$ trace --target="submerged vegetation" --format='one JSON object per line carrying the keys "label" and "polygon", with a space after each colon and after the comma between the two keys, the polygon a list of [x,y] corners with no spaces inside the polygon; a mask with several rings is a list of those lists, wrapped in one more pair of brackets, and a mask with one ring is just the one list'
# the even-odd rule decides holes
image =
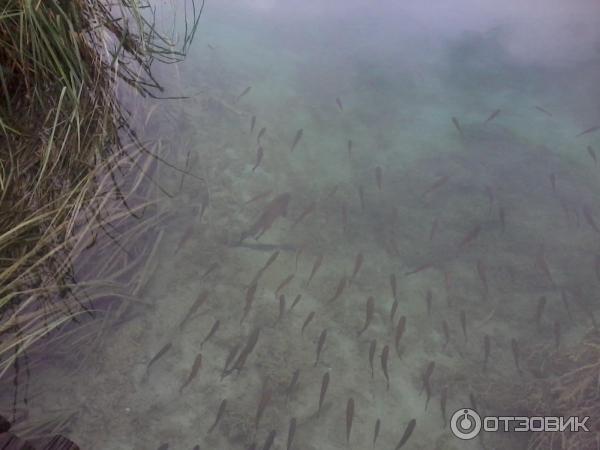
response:
{"label": "submerged vegetation", "polygon": [[[134,126],[144,110],[143,98],[160,96],[163,90],[153,73],[155,62],[170,64],[183,59],[194,35],[203,5],[185,4],[192,12],[186,19],[186,31],[180,43],[160,33],[156,21],[156,12],[145,2],[124,0],[114,1],[11,0],[3,2],[0,16],[0,387],[14,386],[13,411],[5,414],[14,421],[26,416],[28,378],[36,360],[31,356],[54,338],[83,327],[87,319],[113,308],[113,300],[118,300],[121,314],[134,302],[141,284],[145,259],[156,241],[144,231],[161,218],[157,213],[150,183],[156,162],[163,160],[150,143],[139,140]],[[25,407],[21,415],[18,406],[21,400]]]}

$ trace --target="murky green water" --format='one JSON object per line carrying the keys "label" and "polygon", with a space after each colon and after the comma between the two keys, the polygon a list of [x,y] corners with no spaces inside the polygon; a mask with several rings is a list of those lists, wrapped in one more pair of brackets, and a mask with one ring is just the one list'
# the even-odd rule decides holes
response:
{"label": "murky green water", "polygon": [[[476,404],[480,414],[511,414],[522,385],[554,374],[532,370],[538,353],[576,345],[592,325],[598,282],[594,265],[600,215],[598,173],[594,151],[600,151],[600,132],[574,136],[600,123],[598,76],[600,65],[585,32],[570,34],[570,42],[582,55],[554,47],[541,31],[530,38],[522,31],[537,24],[529,8],[516,17],[498,8],[440,4],[439,12],[375,3],[284,5],[228,2],[207,5],[192,53],[169,82],[194,98],[169,104],[178,122],[175,134],[161,136],[178,148],[170,160],[183,167],[189,151],[188,170],[207,181],[185,178],[182,191],[167,203],[178,213],[165,224],[154,273],[140,295],[154,307],[104,334],[103,345],[77,376],[63,377],[58,367],[48,379],[53,389],[39,403],[79,409],[72,433],[85,449],[154,449],[167,442],[170,449],[233,449],[262,448],[271,430],[277,431],[272,449],[395,449],[412,418],[417,421],[405,449],[527,448],[527,437],[488,434],[472,441],[459,441],[444,424],[455,410]],[[226,356],[237,345],[242,353],[253,330],[260,330],[256,344],[239,369],[222,378]],[[170,192],[178,191],[182,174],[161,169],[160,183]],[[239,238],[258,220],[267,229],[259,240]],[[279,255],[260,276],[243,322],[252,281],[276,250]],[[557,29],[568,27],[567,12],[543,15]],[[207,299],[180,329],[179,325],[200,294],[207,291]],[[200,352],[203,360],[196,376],[182,389]],[[291,195],[286,209],[270,202],[285,192]],[[573,21],[587,22],[580,5],[573,5]],[[218,424],[209,432],[223,398],[228,401]],[[291,418],[297,422],[293,444],[286,448]],[[329,373],[329,383],[319,411],[319,400],[324,375]],[[347,427],[348,399],[355,403],[351,429]],[[396,279],[396,311],[392,322],[392,277]],[[148,362],[169,342],[169,350],[147,369]],[[512,340],[518,344],[520,374],[515,365]],[[289,396],[287,391],[296,369],[300,378]],[[485,336],[490,340],[490,354],[484,370]],[[366,323],[368,298],[374,297],[372,317]],[[269,399],[259,420],[256,415],[262,397]],[[377,443],[373,444],[376,419],[382,420]],[[399,319],[406,324],[400,340],[396,339]],[[423,378],[431,362],[436,363],[426,383]],[[318,359],[316,352],[325,329],[326,335]],[[292,152],[291,147],[299,129],[303,132]],[[373,372],[368,358],[374,341]],[[443,417],[440,398],[448,396]],[[318,259],[323,261],[306,284]],[[257,166],[257,147],[264,153]]]}

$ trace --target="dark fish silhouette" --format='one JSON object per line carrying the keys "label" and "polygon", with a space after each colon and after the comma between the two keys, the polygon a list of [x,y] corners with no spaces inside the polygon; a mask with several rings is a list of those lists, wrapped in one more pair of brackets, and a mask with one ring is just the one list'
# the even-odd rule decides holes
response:
{"label": "dark fish silhouette", "polygon": [[423,384],[419,393],[420,394],[422,393],[425,388],[429,385],[429,381],[431,377],[435,367],[435,362],[431,361],[428,365],[422,377]]}
{"label": "dark fish silhouette", "polygon": [[282,319],[285,312],[285,295],[283,294],[282,293],[279,297],[279,310],[278,321],[280,321]]}
{"label": "dark fish silhouette", "polygon": [[270,229],[277,218],[282,217],[286,217],[288,206],[291,196],[289,193],[282,193],[270,202],[263,210],[263,211],[257,220],[248,229],[243,232],[240,239],[240,244],[246,238],[251,236],[258,240],[264,233]]}
{"label": "dark fish silhouette", "polygon": [[390,386],[389,379],[388,368],[389,346],[385,345],[382,351],[381,356],[381,364],[384,375],[386,379],[386,390],[389,390],[389,384]]}
{"label": "dark fish silhouette", "polygon": [[148,372],[151,366],[169,351],[172,347],[172,343],[170,342],[163,346],[155,356],[151,359],[146,368],[146,372]]}
{"label": "dark fish silhouette", "polygon": [[393,299],[396,300],[397,298],[397,289],[396,278],[395,274],[391,274],[390,277],[390,284],[392,292]]}
{"label": "dark fish silhouette", "polygon": [[375,174],[377,186],[379,191],[383,190],[382,189],[383,177],[382,172],[382,168],[379,166],[378,165],[375,169]]}
{"label": "dark fish silhouette", "polygon": [[227,404],[227,399],[223,399],[220,404],[217,412],[215,420],[213,424],[208,431],[209,433],[213,431],[216,426],[217,426],[225,412]]}
{"label": "dark fish silhouette", "polygon": [[348,156],[350,159],[352,156],[353,140],[348,140],[347,146]]}
{"label": "dark fish silhouette", "polygon": [[362,266],[364,258],[362,253],[358,253],[355,259],[355,262],[353,272],[351,277],[349,281],[350,285],[354,280],[355,278]]}
{"label": "dark fish silhouette", "polygon": [[469,231],[459,243],[457,247],[462,248],[477,238],[480,233],[481,229],[481,225],[477,225]]}
{"label": "dark fish silhouette", "polygon": [[252,133],[255,127],[256,121],[256,117],[254,114],[251,118],[251,123],[250,132]]}
{"label": "dark fish silhouette", "polygon": [[447,426],[446,405],[447,403],[447,388],[445,385],[443,389],[442,389],[440,401],[440,406],[444,428]]}
{"label": "dark fish silhouette", "polygon": [[294,222],[291,227],[292,229],[305,218],[316,210],[316,203],[314,200],[299,216]]}
{"label": "dark fish silhouette", "polygon": [[245,301],[245,305],[243,315],[240,321],[240,324],[245,320],[249,313],[255,297],[255,293],[257,288],[257,284],[258,283],[254,282],[248,288],[246,292]]}
{"label": "dark fish silhouette", "polygon": [[303,335],[305,329],[315,316],[315,311],[311,311],[308,315],[303,324],[301,330],[301,335]]}
{"label": "dark fish silhouette", "polygon": [[200,352],[196,357],[188,377],[181,387],[180,387],[179,391],[180,395],[182,393],[184,388],[188,386],[189,384],[197,375],[202,366],[202,355]]}
{"label": "dark fish silhouette", "polygon": [[287,388],[286,391],[286,398],[290,398],[289,397],[298,383],[300,373],[300,369],[296,369],[293,374],[290,383]]}
{"label": "dark fish silhouette", "polygon": [[219,263],[215,262],[211,264],[204,273],[201,278],[202,279],[206,278],[207,276],[215,270],[219,268]]}
{"label": "dark fish silhouette", "polygon": [[374,378],[374,358],[376,351],[377,340],[373,339],[370,344],[369,351],[369,363],[371,370],[372,378]]}
{"label": "dark fish silhouette", "polygon": [[442,186],[447,183],[450,177],[447,175],[439,178],[427,189],[426,189],[422,195],[424,197],[433,192],[437,190]]}
{"label": "dark fish silhouette", "polygon": [[536,109],[541,112],[549,116],[550,117],[552,117],[552,114],[550,112],[539,106],[535,106],[535,110]]}
{"label": "dark fish silhouette", "polygon": [[413,432],[416,425],[416,419],[412,419],[408,424],[400,441],[396,447],[395,446],[395,450],[398,450],[404,446],[409,439],[410,437]]}
{"label": "dark fish silhouette", "polygon": [[600,130],[600,125],[598,125],[584,130],[575,136],[578,137],[583,136],[583,135],[594,132]]}
{"label": "dark fish silhouette", "polygon": [[257,136],[257,143],[260,144],[260,140],[264,135],[266,132],[266,127],[262,127],[264,128],[261,128]]}
{"label": "dark fish silhouette", "polygon": [[292,273],[283,280],[280,284],[275,291],[275,295],[277,296],[293,279],[295,275]]}
{"label": "dark fish silhouette", "polygon": [[399,299],[395,299],[391,307],[390,312],[390,320],[393,324],[395,315],[396,314],[399,303]]}
{"label": "dark fish silhouette", "polygon": [[597,158],[596,154],[594,150],[591,146],[588,145],[587,148],[588,153],[593,160],[595,165],[597,165]]}
{"label": "dark fish silhouette", "polygon": [[296,134],[294,138],[293,142],[291,146],[291,152],[293,152],[293,151],[299,142],[302,137],[303,133],[303,129],[299,129]]}
{"label": "dark fish silhouette", "polygon": [[316,357],[314,365],[316,367],[319,361],[320,357],[327,335],[327,329],[324,329],[321,333],[317,344],[316,355]]}
{"label": "dark fish silhouette", "polygon": [[302,297],[302,294],[298,294],[295,298],[290,307],[290,313],[294,308],[297,304],[298,304]]}
{"label": "dark fish silhouette", "polygon": [[267,437],[266,441],[263,447],[263,450],[270,450],[274,442],[276,435],[276,430],[272,430]]}
{"label": "dark fish silhouette", "polygon": [[257,273],[257,274],[254,278],[250,284],[251,285],[255,285],[263,274],[277,258],[280,253],[279,249],[271,254],[269,258],[263,266]]}
{"label": "dark fish silhouette", "polygon": [[484,123],[488,123],[498,116],[498,114],[502,111],[499,109],[497,109],[491,113],[485,121]]}
{"label": "dark fish silhouette", "polygon": [[317,258],[312,268],[311,273],[307,282],[307,286],[309,285],[312,279],[320,267],[323,261],[324,255],[322,254],[317,257]]}
{"label": "dark fish silhouette", "polygon": [[433,267],[433,263],[429,262],[427,262],[410,271],[406,272],[405,271],[405,276],[415,274]]}
{"label": "dark fish silhouette", "polygon": [[232,347],[227,356],[226,359],[223,370],[221,374],[221,379],[222,379],[228,374],[228,370],[230,365],[233,361],[237,355],[241,347],[241,344],[236,344],[236,345]]}
{"label": "dark fish silhouette", "polygon": [[217,319],[214,323],[206,337],[203,340],[200,345],[200,348],[216,333],[219,328],[220,324],[220,320]]}
{"label": "dark fish silhouette", "polygon": [[255,328],[252,333],[249,337],[245,346],[242,350],[239,356],[231,370],[236,370],[240,371],[243,367],[247,359],[254,349],[257,343],[260,333],[260,328]]}
{"label": "dark fish silhouette", "polygon": [[203,291],[192,305],[188,311],[188,312],[184,318],[180,323],[179,326],[180,329],[183,329],[186,324],[190,319],[207,300],[209,293],[208,291]]}
{"label": "dark fish silhouette", "polygon": [[343,292],[347,282],[347,279],[345,275],[343,275],[338,284],[334,295],[329,300],[329,302],[332,302],[339,298],[340,296]]}
{"label": "dark fish silhouette", "polygon": [[476,265],[478,274],[481,282],[484,288],[484,294],[487,295],[488,293],[488,286],[485,263],[480,259],[478,259]]}
{"label": "dark fish silhouette", "polygon": [[322,381],[319,400],[318,409],[317,413],[319,416],[324,401],[325,395],[327,391],[330,379],[330,377],[329,372],[326,372],[323,376]]}
{"label": "dark fish silhouette", "polygon": [[235,101],[236,103],[242,98],[250,92],[251,88],[251,86],[247,86],[236,98]]}
{"label": "dark fish silhouette", "polygon": [[371,296],[367,299],[366,306],[366,314],[365,323],[362,329],[358,331],[358,336],[359,336],[367,329],[371,322],[373,317],[374,309],[374,305],[375,299]]}
{"label": "dark fish silhouette", "polygon": [[290,421],[288,429],[288,434],[286,450],[290,450],[292,445],[295,434],[296,428],[297,419],[295,417],[290,419]]}
{"label": "dark fish silhouette", "polygon": [[374,429],[373,440],[373,445],[375,445],[380,431],[381,422],[382,421],[378,418],[375,423]]}
{"label": "dark fish silhouette", "polygon": [[354,414],[354,406],[355,408],[354,400],[353,398],[349,398],[347,402],[346,411],[346,433],[347,443],[350,443],[349,442],[352,426]]}
{"label": "dark fish silhouette", "polygon": [[264,152],[262,145],[257,148],[257,152],[256,161],[254,167],[252,168],[252,172],[254,172],[259,166],[263,158]]}
{"label": "dark fish silhouette", "polygon": [[336,103],[341,113],[343,110],[343,106],[340,98],[338,97],[336,97]]}
{"label": "dark fish silhouette", "polygon": [[395,338],[395,346],[396,352],[399,357],[401,357],[400,346],[399,347],[400,341],[405,331],[406,325],[406,318],[405,316],[401,316],[398,322],[396,327]]}
{"label": "dark fish silhouette", "polygon": [[457,118],[453,116],[451,119],[455,127],[459,133],[461,138],[464,138],[464,134],[459,122]]}

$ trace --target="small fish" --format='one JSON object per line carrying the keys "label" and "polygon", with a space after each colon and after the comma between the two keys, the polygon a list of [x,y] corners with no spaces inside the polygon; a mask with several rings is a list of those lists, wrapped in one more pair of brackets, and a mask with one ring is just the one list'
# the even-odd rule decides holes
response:
{"label": "small fish", "polygon": [[303,335],[305,329],[315,316],[315,311],[311,311],[308,315],[303,324],[301,330],[301,335]]}
{"label": "small fish", "polygon": [[396,352],[399,357],[401,357],[400,346],[399,348],[400,341],[405,331],[406,325],[406,316],[401,316],[398,322],[396,327],[395,338],[395,346]]}
{"label": "small fish", "polygon": [[188,311],[188,312],[182,321],[180,322],[179,327],[180,330],[184,328],[185,325],[190,319],[207,300],[209,295],[209,291],[203,291],[192,305]]}
{"label": "small fish", "polygon": [[515,364],[516,368],[520,374],[521,370],[519,363],[519,355],[520,357],[519,350],[518,342],[515,338],[511,339],[511,346],[513,357]]}
{"label": "small fish", "polygon": [[236,345],[232,347],[227,356],[226,359],[223,370],[221,374],[221,379],[222,379],[227,375],[230,364],[231,364],[237,355],[240,349],[241,345],[242,344],[236,344]]}
{"label": "small fish", "polygon": [[459,122],[457,118],[453,116],[451,119],[455,127],[459,133],[461,138],[464,138],[464,134]]}
{"label": "small fish", "polygon": [[215,420],[213,424],[209,429],[208,431],[209,433],[213,431],[216,426],[217,426],[225,412],[227,404],[227,399],[223,399],[220,404],[217,412]]}
{"label": "small fish", "polygon": [[478,410],[477,402],[475,397],[473,393],[471,392],[470,391],[469,396],[470,405],[474,410]]}
{"label": "small fish", "polygon": [[355,278],[362,266],[364,258],[362,252],[359,252],[356,257],[355,260],[353,272],[351,277],[349,281],[349,285],[353,282]]}
{"label": "small fish", "polygon": [[419,395],[420,395],[429,383],[429,381],[431,377],[435,367],[435,362],[431,361],[428,365],[422,377],[423,384],[419,393]]}
{"label": "small fish", "polygon": [[292,229],[306,217],[315,211],[316,207],[316,202],[314,201],[309,204],[309,205],[299,216],[294,222],[291,227]]}
{"label": "small fish", "polygon": [[575,137],[579,137],[584,135],[590,133],[600,130],[600,125],[598,125],[584,130],[575,136]]}
{"label": "small fish", "polygon": [[202,355],[200,352],[196,357],[190,372],[189,376],[180,388],[179,391],[180,395],[182,393],[184,388],[188,386],[191,381],[195,378],[202,366]]}
{"label": "small fish", "polygon": [[250,227],[242,232],[239,243],[240,244],[248,237],[252,236],[255,240],[259,240],[264,233],[268,231],[279,217],[287,217],[288,206],[292,195],[288,192],[279,195],[267,204],[258,218]]}
{"label": "small fish", "polygon": [[254,114],[251,118],[250,134],[251,132],[252,134],[255,127],[256,121],[256,117]]}
{"label": "small fish", "polygon": [[382,172],[382,168],[379,166],[378,165],[375,169],[375,174],[377,186],[379,191],[383,190],[382,189],[383,177]]}
{"label": "small fish", "polygon": [[293,152],[293,151],[299,142],[302,137],[303,133],[303,129],[299,129],[296,134],[294,138],[293,142],[291,146],[291,152]]}
{"label": "small fish", "polygon": [[421,265],[411,271],[405,272],[405,276],[415,274],[433,267],[433,263],[429,262]]}
{"label": "small fish", "polygon": [[336,97],[336,103],[341,113],[342,111],[343,113],[343,106],[340,98],[338,97]]}
{"label": "small fish", "polygon": [[265,382],[258,405],[257,410],[255,417],[255,429],[258,429],[259,424],[263,414],[265,410],[271,401],[272,397],[272,392],[267,383]]}
{"label": "small fish", "polygon": [[466,314],[464,310],[461,310],[460,313],[460,318],[461,328],[462,328],[465,341],[466,343],[467,339],[467,333],[466,318]]}
{"label": "small fish", "polygon": [[400,302],[396,299],[393,303],[390,312],[390,320],[393,324],[395,315],[396,314],[399,303]]}
{"label": "small fish", "polygon": [[298,304],[302,297],[302,294],[297,294],[297,295],[292,303],[291,307],[290,308],[290,313],[294,308],[297,304]]}
{"label": "small fish", "polygon": [[361,207],[361,211],[365,212],[364,211],[365,207],[365,203],[364,190],[362,185],[359,185],[358,190],[360,203]]}
{"label": "small fish", "polygon": [[200,348],[202,348],[204,344],[205,343],[216,333],[219,328],[220,324],[220,320],[217,319],[214,323],[206,337],[203,340],[200,345]]}
{"label": "small fish", "polygon": [[348,140],[347,146],[348,156],[350,159],[352,156],[353,140]]}
{"label": "small fish", "polygon": [[295,434],[296,429],[297,419],[294,417],[290,419],[288,430],[288,434],[286,450],[290,450],[291,449]]}
{"label": "small fish", "polygon": [[483,341],[484,347],[484,357],[483,368],[484,372],[487,371],[487,366],[489,359],[491,347],[490,338],[490,336],[486,334],[485,333]]}
{"label": "small fish", "polygon": [[208,48],[214,51],[216,48],[217,47],[212,46],[214,45],[208,44],[207,43]]}
{"label": "small fish", "polygon": [[541,321],[542,317],[545,307],[547,301],[545,296],[541,296],[538,301],[536,309],[535,320],[536,325],[538,329],[538,331],[541,325]]}
{"label": "small fish", "polygon": [[219,268],[219,266],[220,266],[218,262],[213,262],[204,273],[201,278],[202,279],[206,278],[207,276],[215,270]]}
{"label": "small fish", "polygon": [[372,380],[374,377],[374,358],[376,351],[377,340],[373,339],[370,344],[369,351],[369,363],[371,370],[372,376]]}
{"label": "small fish", "polygon": [[316,367],[319,361],[320,357],[327,335],[327,329],[324,329],[321,333],[317,344],[316,355],[315,364],[314,362],[314,367]]}
{"label": "small fish", "polygon": [[367,329],[371,322],[373,317],[375,299],[371,296],[367,298],[366,307],[366,314],[365,323],[362,329],[358,331],[358,336],[359,336]]}
{"label": "small fish", "polygon": [[496,110],[492,112],[488,118],[486,119],[484,123],[486,124],[488,123],[498,116],[498,115],[501,111],[500,109],[496,109]]}
{"label": "small fish", "polygon": [[262,127],[264,128],[261,128],[257,136],[257,142],[260,146],[260,140],[266,132],[266,127]]}
{"label": "small fish", "polygon": [[506,231],[505,230],[505,211],[503,207],[501,205],[498,210],[499,218],[502,232]]}
{"label": "small fish", "polygon": [[251,89],[251,86],[248,86],[236,97],[235,102],[236,103],[243,97],[249,93]]}
{"label": "small fish", "polygon": [[285,295],[283,294],[282,293],[279,297],[279,312],[278,321],[280,321],[282,319],[285,312]]}
{"label": "small fish", "polygon": [[254,349],[257,343],[260,333],[260,328],[256,327],[253,331],[249,337],[246,344],[239,355],[239,356],[231,370],[236,370],[240,371],[243,367],[247,359]]}
{"label": "small fish", "polygon": [[346,411],[346,433],[347,443],[349,443],[354,414],[354,406],[355,408],[354,400],[353,398],[349,398],[347,402]]}
{"label": "small fish", "polygon": [[597,165],[597,157],[595,151],[592,147],[588,145],[587,148],[588,153],[593,160],[595,165]]}
{"label": "small fish", "polygon": [[447,388],[445,385],[441,391],[440,406],[444,428],[446,428],[447,424],[446,406],[447,404]]}
{"label": "small fish", "polygon": [[300,373],[300,369],[296,369],[293,374],[290,383],[287,388],[286,391],[286,398],[290,398],[289,397],[298,383]]}
{"label": "small fish", "polygon": [[444,349],[445,349],[450,341],[450,335],[449,328],[448,324],[446,320],[443,320],[442,323],[443,332],[445,337]]}
{"label": "small fish", "polygon": [[481,229],[481,225],[477,225],[469,231],[459,243],[457,247],[462,248],[477,238],[480,233]]}
{"label": "small fish", "polygon": [[316,258],[315,263],[314,263],[308,280],[306,286],[308,287],[312,279],[322,264],[324,257],[323,253]]}
{"label": "small fish", "polygon": [[375,445],[380,432],[381,420],[378,418],[375,423],[374,429],[373,440],[373,445]]}
{"label": "small fish", "polygon": [[478,259],[476,264],[477,270],[478,275],[482,284],[484,288],[484,294],[488,295],[488,284],[486,272],[486,267],[484,262],[480,259]]}
{"label": "small fish", "polygon": [[327,389],[329,384],[330,378],[329,372],[327,372],[323,375],[322,380],[319,401],[317,413],[319,416],[322,407]]}
{"label": "small fish", "polygon": [[250,310],[255,297],[255,293],[257,288],[257,283],[253,282],[248,288],[246,292],[245,301],[245,305],[243,315],[240,321],[240,324],[244,321],[248,314]]}
{"label": "small fish", "polygon": [[254,167],[252,168],[252,172],[254,172],[259,166],[263,158],[264,152],[262,145],[257,148],[257,152],[256,161]]}
{"label": "small fish", "polygon": [[552,114],[550,112],[539,106],[535,106],[535,110],[536,109],[541,112],[549,116],[550,117],[552,117]]}
{"label": "small fish", "polygon": [[146,372],[148,372],[151,366],[169,351],[172,347],[172,343],[170,342],[163,346],[155,356],[151,359],[146,368]]}
{"label": "small fish", "polygon": [[267,197],[273,192],[272,189],[264,192],[262,192],[253,197],[249,200],[244,203],[246,205],[254,202]]}
{"label": "small fish", "polygon": [[332,302],[339,298],[343,292],[347,282],[347,278],[344,274],[340,280],[338,284],[334,295],[329,300],[329,302]]}
{"label": "small fish", "polygon": [[582,211],[585,219],[588,224],[592,229],[598,233],[600,233],[600,230],[595,222],[591,208],[587,205],[583,205],[582,207]]}
{"label": "small fish", "polygon": [[396,300],[397,298],[397,289],[396,278],[395,274],[391,274],[390,277],[390,283],[393,299]]}
{"label": "small fish", "polygon": [[438,218],[435,218],[432,223],[432,224],[429,237],[429,241],[432,241],[434,237],[438,227]]}
{"label": "small fish", "polygon": [[416,425],[416,419],[412,419],[408,424],[402,437],[400,441],[396,447],[395,446],[395,450],[398,450],[404,446],[409,439]]}
{"label": "small fish", "polygon": [[386,389],[389,390],[389,379],[388,368],[389,346],[385,345],[382,351],[381,356],[381,364],[384,375],[385,376],[387,385],[386,384]]}
{"label": "small fish", "polygon": [[554,330],[555,346],[557,350],[560,348],[561,334],[561,328],[560,323],[557,319],[554,324]]}
{"label": "small fish", "polygon": [[280,284],[275,291],[275,295],[277,296],[293,279],[295,275],[292,273],[283,280]]}
{"label": "small fish", "polygon": [[263,450],[270,450],[274,442],[276,435],[276,430],[271,430],[267,438],[263,447]]}
{"label": "small fish", "polygon": [[431,317],[432,309],[432,305],[433,295],[431,289],[428,289],[426,295],[426,299],[425,297],[426,303],[427,314],[430,318]]}
{"label": "small fish", "polygon": [[426,197],[429,194],[435,191],[445,184],[446,184],[450,177],[446,175],[439,178],[428,188],[423,192],[422,197]]}
{"label": "small fish", "polygon": [[300,258],[300,257],[304,250],[304,246],[300,246],[296,252],[295,255],[295,271],[297,271]]}
{"label": "small fish", "polygon": [[550,181],[553,194],[556,195],[557,195],[556,181],[556,177],[555,173],[550,173],[549,176]]}

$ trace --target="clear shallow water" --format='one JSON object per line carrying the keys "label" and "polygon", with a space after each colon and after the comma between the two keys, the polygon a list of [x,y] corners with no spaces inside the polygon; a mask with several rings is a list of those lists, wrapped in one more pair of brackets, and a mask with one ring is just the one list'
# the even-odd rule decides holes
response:
{"label": "clear shallow water", "polygon": [[[592,34],[569,35],[575,52],[542,44],[544,35],[576,26],[547,11],[545,25],[529,36],[522,31],[536,23],[527,13],[459,4],[462,16],[449,3],[430,15],[409,4],[405,9],[386,4],[277,5],[230,2],[207,6],[192,53],[168,82],[194,98],[170,104],[177,131],[161,136],[179,151],[169,159],[183,167],[189,151],[189,170],[207,181],[185,178],[181,193],[167,203],[176,214],[165,224],[156,259],[157,268],[139,295],[154,308],[109,331],[85,368],[68,377],[56,366],[40,385],[52,387],[37,401],[41,411],[54,406],[78,409],[72,435],[86,449],[151,449],[168,442],[171,448],[243,449],[255,441],[261,449],[271,429],[277,432],[273,449],[286,448],[289,419],[298,420],[293,449],[371,448],[376,419],[382,419],[376,448],[395,448],[411,418],[418,423],[405,448],[527,448],[526,438],[496,435],[464,443],[454,438],[443,422],[439,399],[447,389],[447,416],[475,400],[484,413],[510,413],[518,388],[535,377],[528,365],[537,352],[555,346],[555,324],[560,322],[561,346],[576,345],[590,327],[589,312],[597,310],[594,259],[600,216],[598,170],[586,146],[600,150],[598,134],[575,135],[600,123],[596,77],[600,66]],[[240,239],[278,194],[290,193],[287,215],[276,218],[260,240]],[[220,378],[227,354],[236,344],[242,347],[257,327],[261,334],[242,371]],[[260,277],[248,315],[241,323],[249,285],[276,249],[281,253]],[[178,192],[182,176],[163,168],[158,179],[169,192]],[[351,397],[356,405],[350,440],[346,444],[346,404]],[[208,298],[182,329],[178,325],[204,290]],[[337,299],[330,302],[342,277],[352,278],[359,253],[362,266]],[[431,361],[436,363],[429,382],[431,398],[427,407],[422,377]],[[271,397],[256,428],[257,409],[266,385]],[[382,369],[381,352],[389,345],[389,389]],[[198,353],[202,354],[202,368],[182,391]],[[331,376],[321,411],[317,414],[323,374]],[[484,335],[492,340],[487,372],[483,373]],[[521,376],[515,367],[510,340],[519,341]],[[391,274],[396,277],[398,306],[393,324]],[[396,349],[395,330],[400,316],[406,319],[406,329]],[[374,298],[373,318],[364,333],[367,298]],[[259,132],[264,126],[262,163],[255,169]],[[578,3],[570,13],[581,27],[587,17]],[[208,434],[223,398],[228,404],[218,425]],[[286,397],[286,390],[296,369],[300,370],[298,386]],[[541,295],[547,299],[538,327],[535,314]],[[169,342],[170,349],[147,370],[148,362]],[[316,366],[316,351],[323,329],[328,332]],[[369,364],[369,347],[376,340],[373,376]],[[573,319],[567,315],[560,293],[566,291]],[[313,264],[322,256],[323,262],[307,286]],[[201,344],[217,320],[220,325],[208,342]],[[299,128],[304,131],[292,153],[291,146]],[[280,318],[279,294],[285,295],[285,310]],[[198,210],[207,197],[210,201],[202,218]],[[314,203],[315,207],[298,224],[293,223]],[[270,195],[247,204],[254,196],[271,191]],[[277,287],[293,273],[293,278],[276,294]],[[314,317],[301,334],[306,318],[314,311]],[[289,307],[298,294],[303,295],[291,312]],[[461,314],[466,318],[466,340],[461,325]]]}

